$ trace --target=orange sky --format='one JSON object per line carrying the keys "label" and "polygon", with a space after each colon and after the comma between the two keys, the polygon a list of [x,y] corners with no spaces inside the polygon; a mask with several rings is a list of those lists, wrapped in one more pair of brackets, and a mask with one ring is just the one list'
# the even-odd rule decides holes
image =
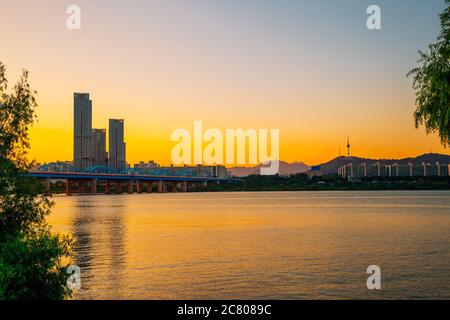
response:
{"label": "orange sky", "polygon": [[350,135],[353,155],[376,158],[396,158],[419,155],[430,151],[450,154],[441,145],[437,135],[426,136],[423,128],[416,130],[413,123],[414,99],[411,82],[405,75],[415,64],[416,52],[434,40],[439,29],[437,15],[442,8],[441,1],[417,2],[405,8],[397,4],[386,4],[383,8],[385,20],[383,30],[370,31],[365,28],[365,1],[350,1],[340,5],[330,1],[298,2],[285,1],[277,5],[269,1],[228,2],[176,1],[138,1],[132,7],[124,2],[98,1],[78,1],[82,11],[82,30],[69,32],[65,26],[67,2],[44,0],[39,3],[21,0],[2,3],[0,13],[1,61],[6,64],[10,86],[16,80],[22,67],[29,69],[33,86],[39,93],[38,123],[31,130],[31,157],[40,162],[73,159],[73,92],[89,92],[93,101],[93,127],[107,128],[108,118],[124,118],[128,163],[153,160],[169,165],[171,148],[176,144],[170,141],[172,130],[186,128],[192,131],[194,120],[202,120],[205,128],[255,128],[280,129],[281,159],[287,161],[302,161],[311,165],[326,161],[338,155],[340,147],[345,154],[346,136]]}

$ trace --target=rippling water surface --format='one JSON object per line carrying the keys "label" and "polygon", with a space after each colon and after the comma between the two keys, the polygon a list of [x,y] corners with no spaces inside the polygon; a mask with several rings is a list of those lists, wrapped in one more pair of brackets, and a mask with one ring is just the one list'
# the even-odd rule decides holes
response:
{"label": "rippling water surface", "polygon": [[[55,197],[56,205],[49,220],[56,231],[72,233],[76,238],[76,262],[82,271],[82,290],[77,293],[76,299],[291,299],[408,298],[450,298],[450,191],[344,192],[199,193]],[[366,286],[366,270],[369,265],[379,265],[382,272],[382,290],[370,292]]]}

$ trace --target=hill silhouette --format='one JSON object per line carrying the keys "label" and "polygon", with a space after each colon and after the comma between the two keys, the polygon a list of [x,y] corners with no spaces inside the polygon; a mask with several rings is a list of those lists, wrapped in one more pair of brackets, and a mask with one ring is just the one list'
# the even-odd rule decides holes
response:
{"label": "hill silhouette", "polygon": [[405,164],[412,163],[416,165],[424,163],[434,163],[438,162],[442,164],[450,164],[450,155],[439,154],[431,153],[427,153],[414,158],[411,157],[399,159],[377,159],[354,157],[347,157],[343,156],[335,158],[325,163],[319,165],[321,168],[321,172],[325,175],[336,174],[339,167],[351,163],[358,165],[364,163],[374,163],[379,162],[385,164],[395,164],[393,163]]}
{"label": "hill silhouette", "polygon": [[[338,168],[346,164],[352,163],[356,165],[367,163],[369,164],[378,162],[386,164],[392,164],[396,163],[403,164],[414,163],[412,164],[433,163],[450,164],[450,155],[432,153],[428,153],[415,157],[411,157],[399,159],[376,159],[356,157],[353,156],[349,157],[343,156],[337,157],[325,163],[320,164],[321,171],[324,175],[337,174]],[[280,160],[280,164],[279,175],[287,175],[303,173],[311,169],[310,166],[302,162],[288,163]],[[250,167],[236,167],[228,168],[229,173],[233,176],[238,177],[243,177],[251,175],[260,174],[261,165]]]}
{"label": "hill silhouette", "polygon": [[[306,171],[310,170],[310,167],[302,162],[288,163],[280,160],[279,165],[280,165],[279,170],[279,175],[288,175],[306,172]],[[261,165],[250,167],[238,167],[228,168],[228,172],[233,176],[238,177],[243,177],[256,174],[256,176],[260,174]]]}

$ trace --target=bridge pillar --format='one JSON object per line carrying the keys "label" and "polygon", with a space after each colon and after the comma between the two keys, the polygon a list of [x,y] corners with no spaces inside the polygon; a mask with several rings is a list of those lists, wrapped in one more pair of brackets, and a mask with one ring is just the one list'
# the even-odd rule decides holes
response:
{"label": "bridge pillar", "polygon": [[175,182],[173,183],[172,184],[173,188],[172,192],[175,193],[177,193],[178,192],[177,187],[177,183]]}
{"label": "bridge pillar", "polygon": [[49,192],[51,187],[51,183],[50,179],[45,179],[44,185],[46,193],[47,192]]}
{"label": "bridge pillar", "polygon": [[138,194],[141,193],[141,183],[138,179],[138,181],[136,181],[136,191]]}
{"label": "bridge pillar", "polygon": [[95,193],[93,194],[97,193],[97,179],[92,179],[91,182],[91,193]]}
{"label": "bridge pillar", "polygon": [[187,181],[183,181],[182,184],[182,190],[183,192],[187,192],[187,188],[188,190],[187,185]]}
{"label": "bridge pillar", "polygon": [[71,195],[70,188],[70,181],[67,177],[65,185],[66,191],[66,195]]}
{"label": "bridge pillar", "polygon": [[111,181],[107,180],[105,182],[105,194],[110,194],[110,182]]}
{"label": "bridge pillar", "polygon": [[122,184],[121,182],[117,182],[116,185],[116,193],[121,194],[122,194]]}
{"label": "bridge pillar", "polygon": [[158,193],[163,193],[165,188],[164,182],[161,180],[159,181],[158,182]]}
{"label": "bridge pillar", "polygon": [[84,180],[79,180],[78,183],[78,191],[79,193],[83,193],[84,192],[84,188],[85,182]]}
{"label": "bridge pillar", "polygon": [[147,186],[147,191],[148,193],[152,193],[152,185],[153,185],[150,181]]}
{"label": "bridge pillar", "polygon": [[128,194],[132,194],[133,192],[133,187],[134,181],[132,180],[131,179],[128,183]]}

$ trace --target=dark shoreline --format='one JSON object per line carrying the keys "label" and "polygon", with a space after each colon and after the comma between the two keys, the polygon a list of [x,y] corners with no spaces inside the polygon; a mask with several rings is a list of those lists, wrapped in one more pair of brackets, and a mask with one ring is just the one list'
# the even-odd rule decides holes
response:
{"label": "dark shoreline", "polygon": [[245,191],[249,192],[262,191],[341,191],[378,191],[401,190],[409,191],[418,190],[422,191],[427,190],[450,190],[450,177],[432,177],[410,178],[366,178],[356,182],[351,182],[341,179],[336,176],[313,177],[309,178],[302,174],[287,176],[249,176],[227,184],[211,184],[202,190],[197,191],[219,192],[226,191]]}
{"label": "dark shoreline", "polygon": [[[236,179],[230,182],[217,184],[212,182],[206,186],[199,187],[195,190],[186,191],[190,193],[217,192],[275,192],[322,191],[446,191],[450,190],[450,177],[437,177],[401,179],[366,179],[356,182],[351,182],[331,177],[314,177],[311,179],[303,175],[294,175],[289,177],[273,176],[252,176]],[[106,195],[102,192],[94,193],[80,193],[74,192],[70,196],[97,195]],[[53,195],[65,194],[64,190],[57,188],[50,191]],[[109,195],[114,195],[127,194],[125,193],[112,193]],[[156,194],[163,194],[165,193],[152,192]],[[134,191],[133,194],[138,194]],[[141,194],[147,194],[143,192]]]}

